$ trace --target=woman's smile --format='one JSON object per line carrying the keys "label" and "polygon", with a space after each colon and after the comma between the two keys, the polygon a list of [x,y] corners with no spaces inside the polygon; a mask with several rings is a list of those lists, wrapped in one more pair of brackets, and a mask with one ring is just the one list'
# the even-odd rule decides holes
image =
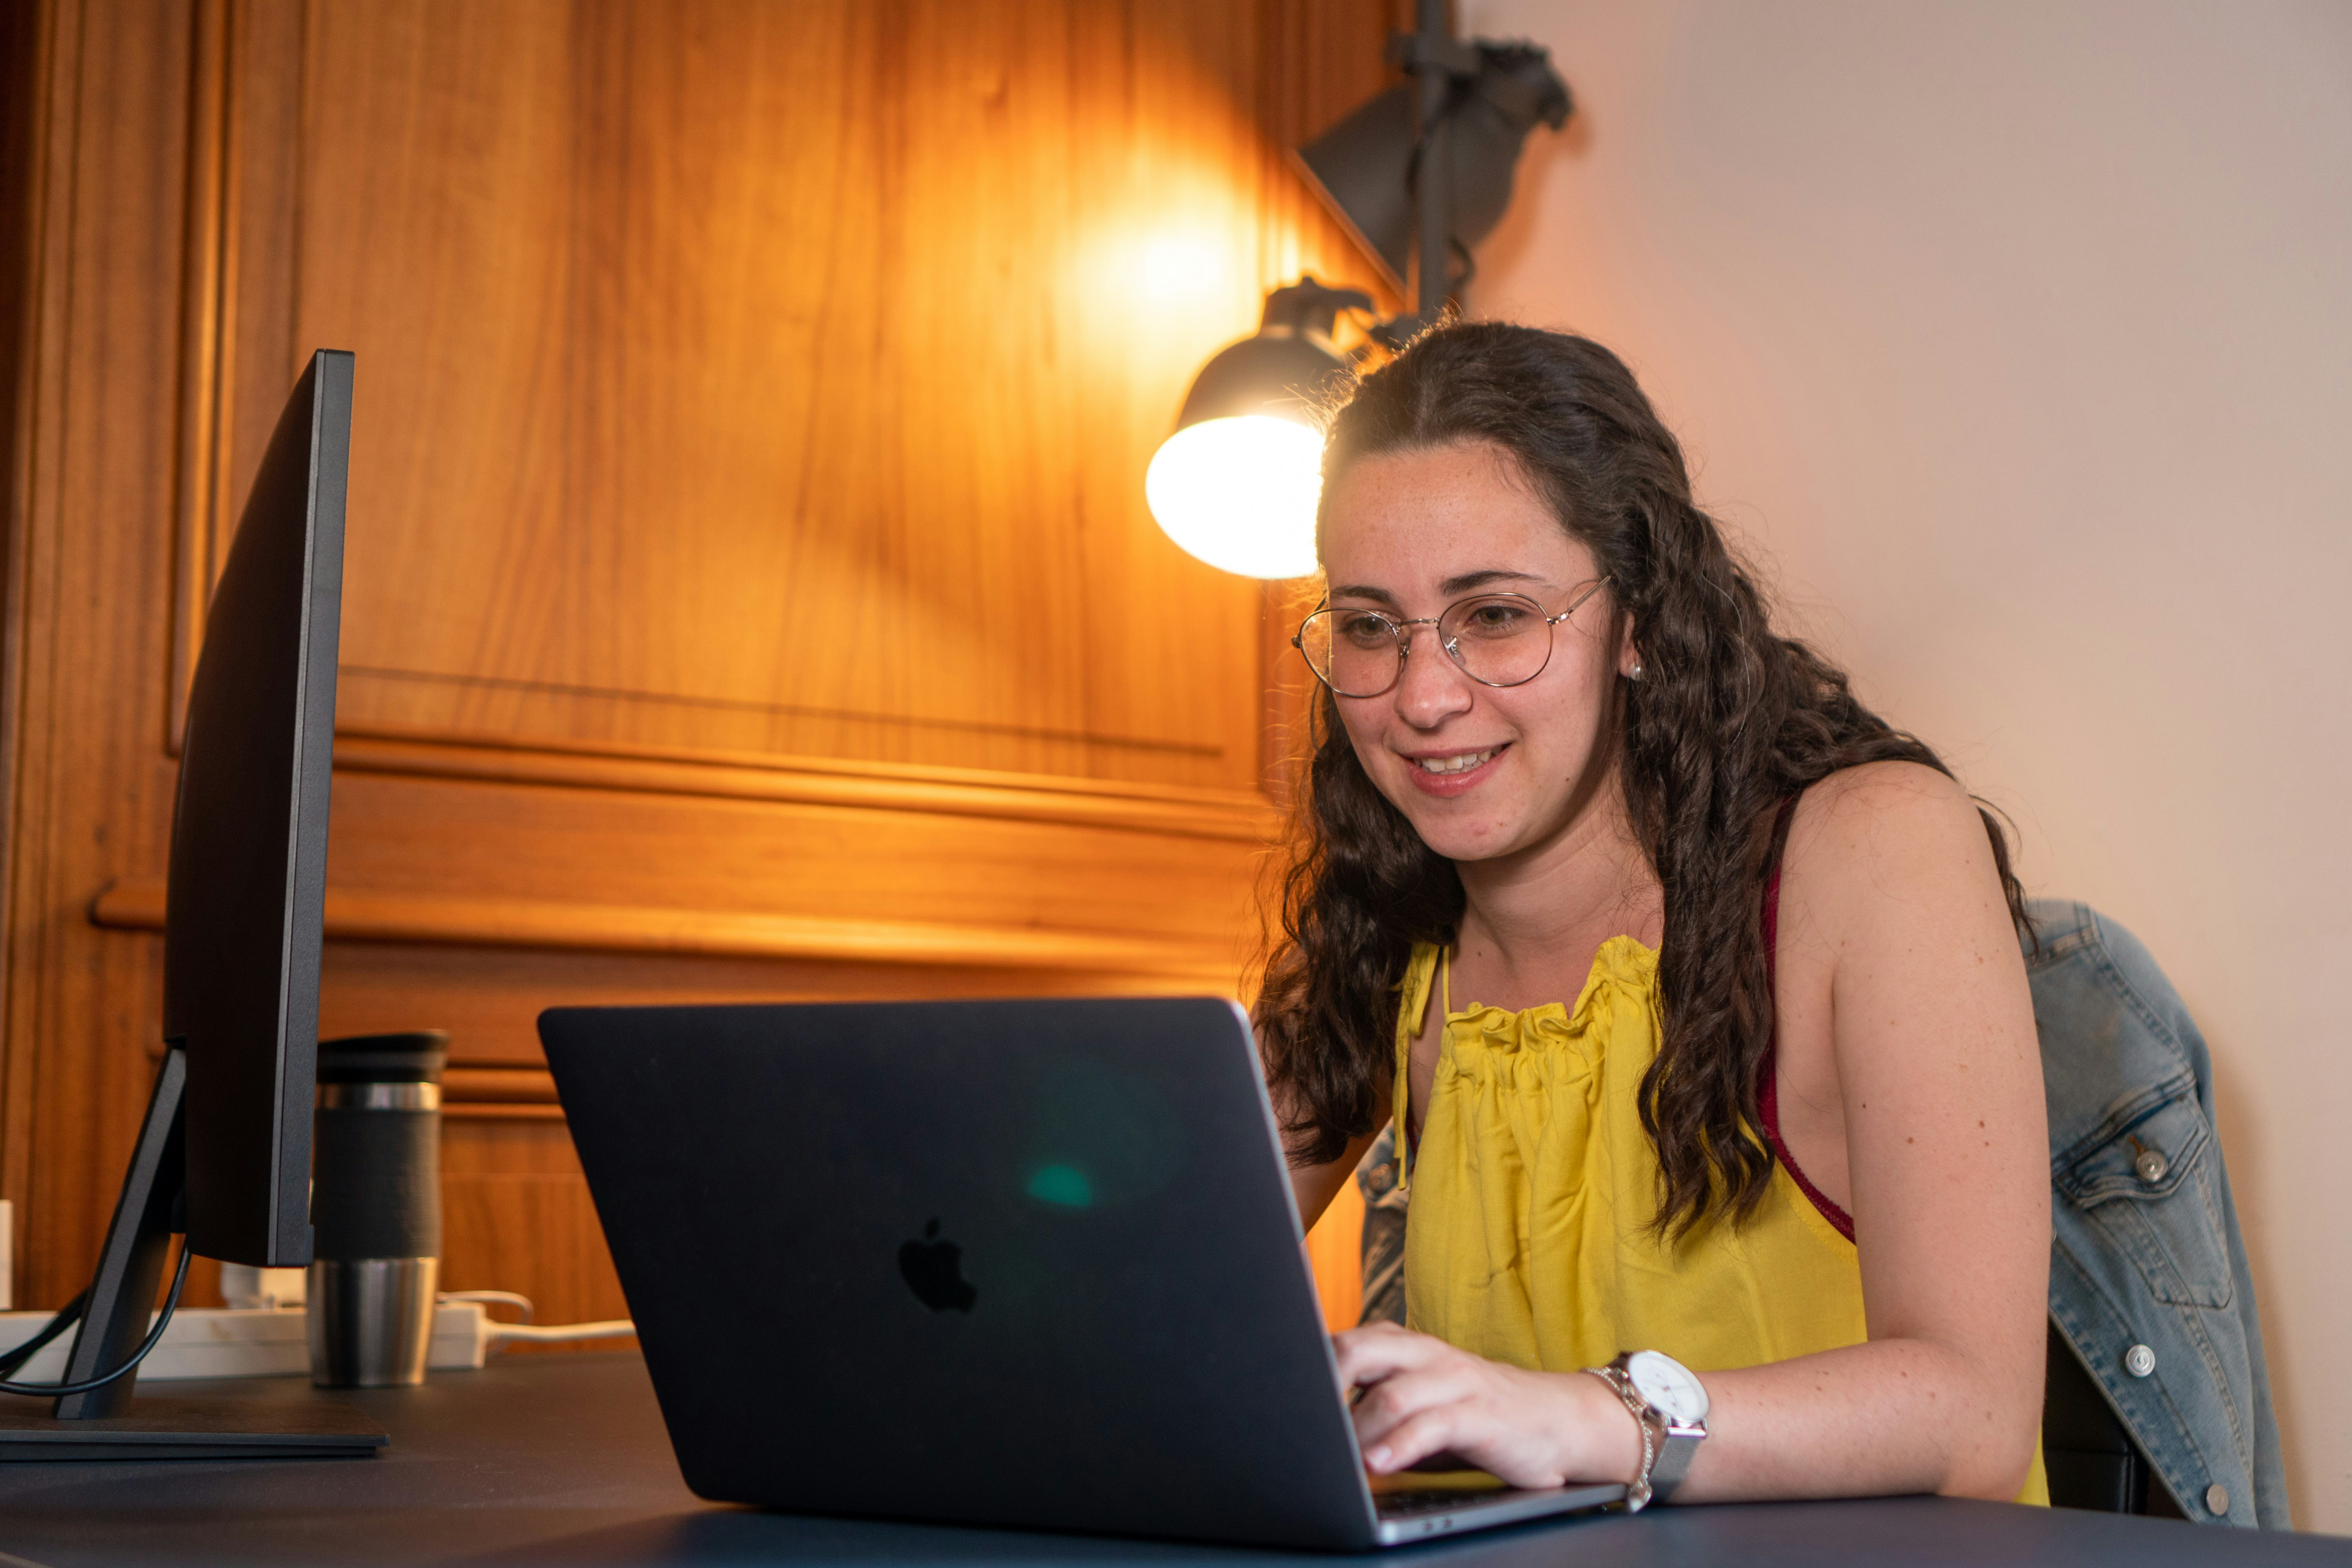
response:
{"label": "woman's smile", "polygon": [[1510,742],[1499,742],[1479,749],[1465,751],[1422,751],[1403,754],[1412,766],[1407,770],[1408,776],[1422,792],[1438,797],[1461,796],[1486,778],[1508,750]]}

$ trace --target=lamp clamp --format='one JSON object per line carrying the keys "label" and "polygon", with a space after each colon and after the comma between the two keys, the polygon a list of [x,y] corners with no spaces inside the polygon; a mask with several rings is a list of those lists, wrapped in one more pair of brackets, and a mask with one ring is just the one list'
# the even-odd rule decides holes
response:
{"label": "lamp clamp", "polygon": [[1469,80],[1478,74],[1484,62],[1475,43],[1426,31],[1399,32],[1391,35],[1384,53],[1388,64],[1417,78],[1427,72],[1440,72],[1457,80]]}
{"label": "lamp clamp", "polygon": [[1260,331],[1264,334],[1329,340],[1340,313],[1350,310],[1370,310],[1375,304],[1370,294],[1358,289],[1332,288],[1320,283],[1311,275],[1303,275],[1299,281],[1273,290],[1265,298]]}

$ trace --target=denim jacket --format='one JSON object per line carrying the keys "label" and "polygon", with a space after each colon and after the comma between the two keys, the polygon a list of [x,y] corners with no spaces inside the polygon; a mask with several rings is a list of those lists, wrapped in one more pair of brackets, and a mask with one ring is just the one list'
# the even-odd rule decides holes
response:
{"label": "denim jacket", "polygon": [[[2245,1526],[2291,1529],[2279,1443],[2252,1285],[2213,1120],[2210,1059],[2205,1043],[2178,996],[2137,938],[2078,903],[2041,900],[2031,906],[2040,942],[2026,956],[2044,1068],[2053,1192],[2051,1317],[2189,1519]],[[1396,1186],[1392,1128],[1377,1141],[1358,1173],[1364,1198],[1364,1321],[1403,1321],[1402,1244],[1407,1194]]]}
{"label": "denim jacket", "polygon": [[2213,1118],[2210,1056],[2193,1020],[2145,948],[2125,930],[2079,903],[2041,900],[2031,906],[2041,945],[2026,958],[2043,1064],[2052,1152],[2053,1228],[2050,1299],[2052,1318],[2189,1519],[2245,1526],[2291,1529],[2281,1455],[2254,1298]]}

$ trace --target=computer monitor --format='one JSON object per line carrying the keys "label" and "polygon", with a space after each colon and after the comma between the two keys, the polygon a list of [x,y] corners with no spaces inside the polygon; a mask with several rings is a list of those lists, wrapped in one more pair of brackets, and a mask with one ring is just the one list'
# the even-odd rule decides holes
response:
{"label": "computer monitor", "polygon": [[353,356],[321,350],[297,384],[265,454],[210,607],[187,709],[170,852],[164,960],[163,1039],[185,1050],[186,1237],[196,1254],[256,1266],[306,1265],[311,1255],[308,1202]]}
{"label": "computer monitor", "polygon": [[308,1430],[255,1429],[201,1399],[131,1400],[136,1371],[107,1380],[145,1343],[173,1232],[186,1236],[173,1300],[190,1252],[252,1265],[293,1266],[310,1260],[309,1190],[343,538],[354,364],[350,353],[319,351],[299,377],[271,437],[212,601],[187,712],[170,851],[164,962],[163,1061],[68,1360],[63,1394],[46,1417],[0,1406],[0,1459],[319,1455],[371,1451],[383,1436],[346,1407],[325,1406]]}

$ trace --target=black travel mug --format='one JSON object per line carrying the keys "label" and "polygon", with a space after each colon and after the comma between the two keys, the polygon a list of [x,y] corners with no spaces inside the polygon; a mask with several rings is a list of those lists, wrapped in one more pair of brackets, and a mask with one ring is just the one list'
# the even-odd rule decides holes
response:
{"label": "black travel mug", "polygon": [[325,1040],[319,1046],[311,1205],[315,1256],[309,1271],[308,1330],[314,1384],[331,1387],[364,1387],[421,1383],[425,1374],[434,1317],[442,1234],[439,1173],[440,1084],[449,1039],[445,1031],[425,1030]]}

